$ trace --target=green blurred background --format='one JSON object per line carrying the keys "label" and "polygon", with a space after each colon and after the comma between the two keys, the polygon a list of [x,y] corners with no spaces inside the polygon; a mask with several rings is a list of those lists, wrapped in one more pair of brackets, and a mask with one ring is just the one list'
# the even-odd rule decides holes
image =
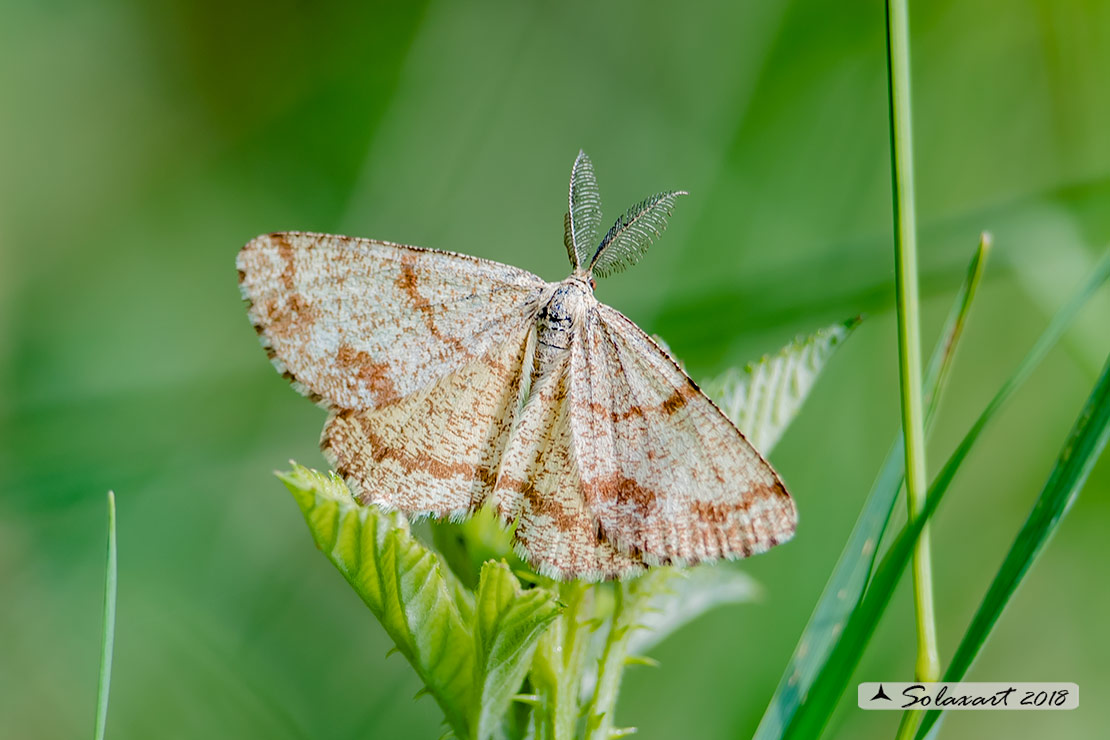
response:
{"label": "green blurred background", "polygon": [[[898,425],[883,9],[881,2],[460,2],[364,3],[8,0],[0,27],[0,737],[76,738],[92,729],[103,573],[106,489],[118,492],[121,567],[116,659],[108,733],[113,738],[437,738],[440,716],[431,699],[412,700],[420,684],[352,591],[315,550],[296,505],[271,472],[291,459],[322,467],[315,443],[325,414],[292,391],[264,359],[237,294],[234,253],[258,232],[292,229],[349,233],[465,252],[518,265],[554,281],[567,274],[561,229],[568,170],[580,146],[594,157],[609,217],[655,189],[687,188],[665,237],[636,268],[601,283],[599,297],[666,339],[698,378],[775,349],[797,334],[863,312],[870,317],[833,360],[812,398],[773,456],[802,512],[796,541],[743,565],[767,587],[762,604],[719,609],[658,648],[661,669],[634,668],[626,680],[617,721],[638,726],[643,738],[746,738],[754,729]],[[934,469],[1110,240],[1110,4],[1093,0],[913,2],[914,103],[926,342],[931,344],[982,228],[993,230],[997,243],[930,449]],[[1103,291],[975,451],[934,526],[940,638],[947,659],[1049,469],[1110,345],[1110,297]],[[947,721],[945,737],[1103,737],[1110,722],[1106,576],[1110,467],[1105,459],[991,639],[971,679],[1078,681],[1084,704],[1075,713],[958,713]],[[856,679],[909,679],[914,648],[905,582]],[[893,737],[895,715],[857,711],[848,699],[829,728],[835,738]]]}

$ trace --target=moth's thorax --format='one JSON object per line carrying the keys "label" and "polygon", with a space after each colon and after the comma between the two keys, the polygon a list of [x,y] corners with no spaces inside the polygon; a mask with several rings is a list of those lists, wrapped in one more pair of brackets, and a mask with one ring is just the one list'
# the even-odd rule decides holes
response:
{"label": "moth's thorax", "polygon": [[561,354],[569,349],[576,325],[583,320],[590,305],[595,302],[587,277],[577,275],[573,275],[562,282],[556,285],[550,298],[539,314],[537,325],[537,343],[534,369],[538,373],[542,373],[544,368],[554,363]]}

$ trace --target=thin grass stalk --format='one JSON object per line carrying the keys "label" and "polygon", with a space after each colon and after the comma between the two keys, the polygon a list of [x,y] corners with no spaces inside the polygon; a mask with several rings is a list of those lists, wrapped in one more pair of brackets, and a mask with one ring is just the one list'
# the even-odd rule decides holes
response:
{"label": "thin grass stalk", "polygon": [[[922,395],[920,333],[911,113],[910,61],[907,0],[888,0],[886,4],[887,16],[887,50],[894,229],[901,402],[905,449],[905,461],[908,517],[912,521],[923,510],[926,485],[924,418]],[[917,640],[916,678],[922,681],[935,681],[940,671],[935,622],[929,537],[927,529],[917,541],[913,562],[914,609]]]}
{"label": "thin grass stalk", "polygon": [[931,427],[952,367],[956,348],[962,335],[970,309],[983,275],[987,258],[993,244],[993,236],[988,232],[981,232],[978,244],[975,254],[968,266],[968,272],[950,312],[940,336],[944,344],[933,353],[926,371],[923,390],[925,405],[925,426],[927,435]]}
{"label": "thin grass stalk", "polygon": [[107,496],[108,504],[108,534],[101,648],[98,682],[94,740],[103,740],[105,736],[110,687],[113,654],[117,589],[117,554],[115,497],[113,492],[109,491]]}
{"label": "thin grass stalk", "polygon": [[[987,232],[983,232],[980,237],[979,246],[965,285],[972,285],[972,295],[981,278],[985,257],[992,243],[992,236]],[[916,710],[909,710],[903,713],[896,734],[897,740],[907,740],[912,737],[922,714]],[[933,361],[930,365],[927,375],[926,387],[930,386],[928,378],[936,375],[940,380],[942,385],[951,367],[950,361],[937,364],[938,356],[934,355]],[[939,398],[935,393],[931,398],[926,394],[926,431],[931,428],[939,402]],[[962,328],[962,322],[958,322],[954,327],[954,338],[958,338]],[[971,297],[966,292],[963,298],[965,304]],[[950,357],[951,353],[940,353],[940,358]]]}

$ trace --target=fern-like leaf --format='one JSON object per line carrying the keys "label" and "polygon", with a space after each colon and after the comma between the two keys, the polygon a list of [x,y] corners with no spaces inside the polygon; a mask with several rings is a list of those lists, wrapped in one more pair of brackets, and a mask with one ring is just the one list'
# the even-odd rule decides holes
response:
{"label": "fern-like leaf", "polygon": [[615,222],[599,245],[589,265],[589,272],[604,278],[636,263],[647,249],[666,227],[678,196],[688,194],[684,191],[670,191],[656,194],[632,206]]}
{"label": "fern-like leaf", "polygon": [[859,322],[858,317],[824,328],[807,337],[797,339],[774,355],[766,356],[742,369],[731,368],[720,376],[703,384],[703,391],[718,404],[722,411],[764,455],[769,453],[798,412],[823,367],[837,347],[844,341]]}
{"label": "fern-like leaf", "polygon": [[599,189],[592,163],[584,152],[580,151],[572,168],[569,191],[569,207],[565,219],[565,234],[564,239],[570,261],[576,271],[590,258],[590,250],[597,239],[601,218],[601,203]]}

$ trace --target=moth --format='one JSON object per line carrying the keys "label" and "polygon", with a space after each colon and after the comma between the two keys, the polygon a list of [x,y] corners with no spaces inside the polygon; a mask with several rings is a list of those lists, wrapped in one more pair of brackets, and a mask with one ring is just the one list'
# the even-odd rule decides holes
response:
{"label": "moth", "polygon": [[330,411],[320,442],[324,454],[360,502],[412,515],[460,519],[487,505],[514,531],[514,547],[538,572],[559,580],[627,578],[651,565],[686,564],[753,555],[792,537],[796,522],[796,508],[775,471],[661,346],[625,316],[594,298],[595,280],[634,264],[661,232],[681,191],[661,192],[633,206],[598,240],[602,207],[592,162],[580,151],[572,169],[564,242],[573,270],[563,282],[550,283],[523,269],[460,254],[351,237],[292,232],[258,236],[241,249],[236,263],[250,319],[275,366],[302,392]]}

